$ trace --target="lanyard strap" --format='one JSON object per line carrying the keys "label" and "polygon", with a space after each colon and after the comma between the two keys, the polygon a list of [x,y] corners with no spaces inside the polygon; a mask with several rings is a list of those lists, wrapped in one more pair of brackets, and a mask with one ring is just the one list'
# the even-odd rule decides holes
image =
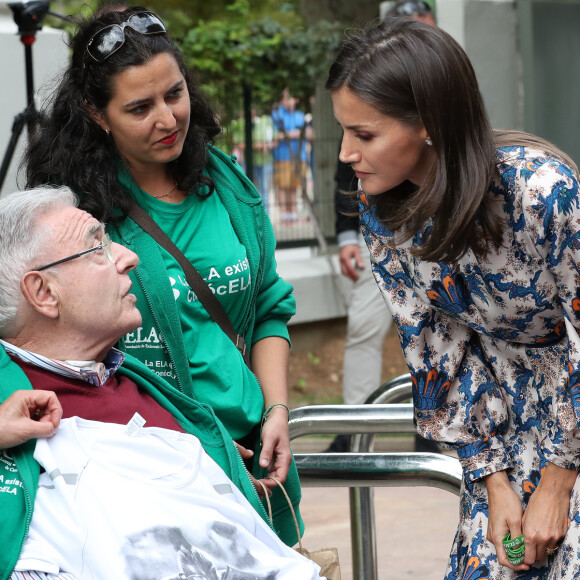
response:
{"label": "lanyard strap", "polygon": [[144,209],[133,201],[131,201],[128,216],[175,258],[183,270],[188,283],[210,316],[230,339],[241,353],[245,363],[251,369],[251,365],[244,337],[236,332],[225,310],[221,304],[197,270],[159,226]]}

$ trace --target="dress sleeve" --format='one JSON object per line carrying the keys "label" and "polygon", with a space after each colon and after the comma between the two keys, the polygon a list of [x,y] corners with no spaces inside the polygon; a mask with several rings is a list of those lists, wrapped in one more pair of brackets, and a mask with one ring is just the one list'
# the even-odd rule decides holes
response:
{"label": "dress sleeve", "polygon": [[555,328],[556,334],[564,337],[564,362],[557,388],[556,400],[552,402],[552,411],[555,419],[552,428],[545,434],[543,442],[544,451],[550,461],[564,468],[580,470],[580,204],[578,194],[578,176],[571,168],[555,158],[548,158],[527,166],[526,185],[529,192],[523,210],[526,222],[526,230],[534,247],[545,262],[554,279],[564,319],[559,321]]}
{"label": "dress sleeve", "polygon": [[[421,300],[414,291],[410,281],[410,275],[395,250],[387,250],[383,259],[373,265],[374,274],[398,329],[401,345],[413,380],[413,397],[416,429],[423,437],[441,442],[456,450],[467,482],[474,481],[497,471],[511,468],[516,463],[507,453],[502,436],[507,421],[508,413],[504,399],[483,354],[477,333]],[[370,248],[385,243],[365,227],[364,232]],[[460,294],[466,290],[457,281],[450,281],[447,291]]]}

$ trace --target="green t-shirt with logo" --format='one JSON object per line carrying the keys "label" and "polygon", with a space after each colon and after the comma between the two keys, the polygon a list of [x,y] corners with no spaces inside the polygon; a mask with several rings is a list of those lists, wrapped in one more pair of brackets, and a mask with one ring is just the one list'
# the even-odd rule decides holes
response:
{"label": "green t-shirt with logo", "polygon": [[[229,424],[230,432],[235,439],[247,434],[260,420],[262,405],[255,402],[264,400],[257,381],[228,337],[211,319],[186,280],[182,270],[175,259],[161,247],[162,256],[177,308],[190,369],[195,398],[209,404],[227,425],[227,415],[238,417],[235,425]],[[178,204],[165,203],[139,191],[135,199],[141,205],[191,262],[210,287],[224,308],[234,327],[240,327],[250,299],[252,283],[246,250],[237,237],[220,197],[215,194],[203,199],[194,193]],[[127,352],[147,346],[147,356],[140,359],[152,370],[166,378],[175,380],[175,374],[164,352],[165,344],[158,335],[153,318],[144,315],[143,326],[125,336],[124,347]]]}

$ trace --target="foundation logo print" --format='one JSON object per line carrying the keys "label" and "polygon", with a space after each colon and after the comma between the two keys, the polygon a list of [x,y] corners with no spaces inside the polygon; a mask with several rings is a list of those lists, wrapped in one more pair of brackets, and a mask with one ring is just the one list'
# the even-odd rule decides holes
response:
{"label": "foundation logo print", "polygon": [[180,291],[174,287],[177,281],[175,278],[171,277],[169,277],[169,278],[172,288],[174,296],[175,301],[176,300],[178,299],[180,295]]}

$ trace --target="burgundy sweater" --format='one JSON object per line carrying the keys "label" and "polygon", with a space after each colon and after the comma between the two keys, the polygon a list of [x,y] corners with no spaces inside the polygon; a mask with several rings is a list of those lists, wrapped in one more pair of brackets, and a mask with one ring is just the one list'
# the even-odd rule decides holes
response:
{"label": "burgundy sweater", "polygon": [[12,360],[21,367],[34,389],[49,390],[55,392],[63,408],[63,418],[77,416],[85,419],[110,423],[127,424],[137,411],[146,421],[145,427],[160,427],[183,432],[181,427],[170,413],[162,407],[149,395],[140,391],[136,383],[126,377],[114,373],[101,387],[93,386],[80,379],[68,378],[25,362],[18,358],[11,356]]}

